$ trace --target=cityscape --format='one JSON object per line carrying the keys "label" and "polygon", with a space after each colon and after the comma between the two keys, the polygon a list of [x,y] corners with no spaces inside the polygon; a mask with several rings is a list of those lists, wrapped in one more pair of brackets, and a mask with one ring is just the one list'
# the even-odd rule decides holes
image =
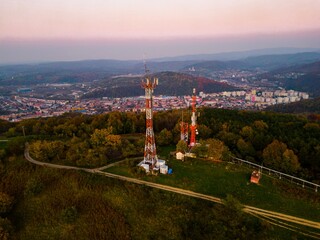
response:
{"label": "cityscape", "polygon": [[[145,112],[145,96],[118,98],[108,98],[80,100],[53,100],[16,96],[11,97],[0,97],[1,103],[0,110],[11,113],[6,115],[1,115],[0,119],[11,121],[18,121],[30,118],[58,116],[70,112],[77,112],[85,114],[94,114],[105,113],[114,111],[131,112]],[[248,92],[244,91],[239,91],[215,93],[208,94],[200,91],[197,101],[197,107],[207,107],[231,109],[261,110],[269,106],[277,104],[284,104],[298,101],[309,98],[309,94],[291,90],[261,91],[253,90]],[[184,109],[190,107],[191,96],[156,96],[154,98],[154,111],[163,111],[175,109]]]}

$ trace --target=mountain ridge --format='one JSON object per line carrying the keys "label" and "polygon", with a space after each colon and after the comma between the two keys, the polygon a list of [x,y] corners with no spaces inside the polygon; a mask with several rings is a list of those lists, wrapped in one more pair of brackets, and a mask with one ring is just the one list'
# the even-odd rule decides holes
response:
{"label": "mountain ridge", "polygon": [[320,96],[320,61],[311,63],[298,65],[289,67],[281,68],[275,70],[268,73],[262,75],[261,77],[267,78],[272,81],[278,81],[287,89],[291,89],[299,91],[307,92],[311,94],[311,96],[316,97]]}
{"label": "mountain ridge", "polygon": [[[174,72],[167,71],[165,72],[156,73],[151,75],[152,78],[155,77],[159,79],[159,84],[156,88],[155,93],[157,95],[174,95],[176,96],[189,95],[192,93],[192,89],[196,88],[199,92],[204,90],[208,93],[237,90],[239,89],[225,83],[217,82],[217,81],[202,77],[196,77],[189,74]],[[139,96],[144,94],[141,84],[142,78],[140,77],[118,77],[120,78],[106,79],[99,83],[99,88],[95,91],[90,93],[83,96],[83,98],[106,97],[126,97]]]}
{"label": "mountain ridge", "polygon": [[286,47],[288,48],[266,48],[249,50],[237,51],[231,51],[209,54],[193,54],[177,56],[169,57],[157,58],[149,59],[152,61],[175,61],[196,60],[205,61],[216,60],[225,61],[234,60],[238,60],[250,57],[266,55],[274,55],[291,54],[305,52],[320,52],[320,49],[314,48],[292,48]]}

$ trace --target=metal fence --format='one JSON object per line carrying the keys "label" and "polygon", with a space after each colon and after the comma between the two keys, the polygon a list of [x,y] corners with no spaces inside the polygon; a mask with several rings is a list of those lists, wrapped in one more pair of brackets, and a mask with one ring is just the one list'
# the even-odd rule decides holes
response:
{"label": "metal fence", "polygon": [[319,188],[320,190],[320,185],[299,178],[280,172],[263,166],[255,163],[249,162],[249,161],[234,157],[231,156],[232,160],[232,162],[236,162],[241,164],[245,164],[252,168],[258,169],[261,173],[267,175],[279,178],[279,179],[284,180],[293,184],[295,184],[304,188],[313,190],[317,193]]}

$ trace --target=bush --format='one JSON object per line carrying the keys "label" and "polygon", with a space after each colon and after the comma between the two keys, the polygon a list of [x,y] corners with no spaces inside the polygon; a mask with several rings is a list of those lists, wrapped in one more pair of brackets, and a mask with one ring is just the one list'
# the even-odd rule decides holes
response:
{"label": "bush", "polygon": [[74,223],[78,216],[78,212],[76,207],[74,206],[71,207],[67,208],[62,211],[62,217],[64,221],[64,222],[69,223]]}
{"label": "bush", "polygon": [[34,196],[39,194],[42,190],[44,186],[43,183],[38,180],[34,178],[32,178],[27,181],[24,193],[27,196]]}
{"label": "bush", "polygon": [[13,232],[13,228],[10,221],[8,219],[4,218],[1,218],[0,216],[0,239],[2,240],[6,240],[10,239],[10,236]]}
{"label": "bush", "polygon": [[7,194],[2,192],[0,192],[0,214],[6,213],[10,211],[12,206],[13,200],[13,198]]}

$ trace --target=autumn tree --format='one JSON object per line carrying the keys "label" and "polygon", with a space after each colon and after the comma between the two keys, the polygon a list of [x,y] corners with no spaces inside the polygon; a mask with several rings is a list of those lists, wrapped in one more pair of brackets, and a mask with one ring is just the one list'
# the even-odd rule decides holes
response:
{"label": "autumn tree", "polygon": [[113,129],[112,128],[112,127],[107,128],[109,129],[95,129],[94,133],[92,134],[90,139],[91,143],[94,147],[105,146],[109,146],[114,147],[120,144],[121,142],[121,136],[112,134]]}
{"label": "autumn tree", "polygon": [[128,112],[124,117],[125,119],[123,125],[124,133],[135,133],[137,128],[138,120],[137,115],[134,113]]}
{"label": "autumn tree", "polygon": [[7,194],[3,192],[0,192],[0,215],[4,213],[6,213],[10,211],[13,203],[13,198]]}
{"label": "autumn tree", "polygon": [[209,159],[216,160],[222,160],[228,152],[228,149],[223,142],[218,139],[207,139],[205,143],[208,149],[207,154]]}
{"label": "autumn tree", "polygon": [[203,124],[199,124],[197,127],[199,134],[199,138],[206,139],[207,139],[211,136],[212,132],[212,130],[210,128]]}
{"label": "autumn tree", "polygon": [[94,116],[94,118],[91,123],[91,125],[90,125],[92,129],[99,129],[106,128],[107,126],[107,121],[109,114],[102,114]]}
{"label": "autumn tree", "polygon": [[181,140],[177,143],[176,147],[176,151],[179,152],[179,151],[183,153],[187,152],[188,148],[188,146],[186,142],[187,141]]}
{"label": "autumn tree", "polygon": [[181,135],[181,127],[180,122],[177,122],[172,131],[173,138],[173,142],[175,143],[180,141]]}
{"label": "autumn tree", "polygon": [[240,134],[244,139],[251,140],[253,138],[254,132],[252,128],[253,127],[247,126],[246,126],[242,128],[240,132]]}
{"label": "autumn tree", "polygon": [[202,140],[201,141],[200,139],[199,144],[198,144],[193,147],[192,146],[191,152],[195,153],[197,157],[206,158],[208,157],[208,147],[206,143],[206,141]]}
{"label": "autumn tree", "polygon": [[112,129],[112,133],[117,134],[121,134],[123,132],[123,128],[122,113],[118,112],[112,112],[108,114],[108,118],[107,123],[108,129]]}
{"label": "autumn tree", "polygon": [[38,140],[30,144],[30,153],[36,160],[43,161],[51,161],[60,160],[65,158],[65,144],[61,141],[42,141]]}
{"label": "autumn tree", "polygon": [[121,156],[121,151],[118,151],[118,148],[121,147],[121,136],[112,134],[113,130],[111,126],[107,129],[95,129],[94,133],[91,136],[90,141],[92,145],[93,149],[89,149],[86,156],[87,160],[88,161],[94,165],[107,163],[106,162],[107,158],[117,158]]}
{"label": "autumn tree", "polygon": [[163,146],[171,144],[173,139],[172,133],[165,128],[160,132],[160,133],[156,135],[156,142],[159,146]]}
{"label": "autumn tree", "polygon": [[0,239],[3,240],[7,240],[11,239],[10,235],[11,236],[13,232],[13,228],[11,222],[6,218],[1,218],[0,216]]}
{"label": "autumn tree", "polygon": [[264,132],[268,130],[269,126],[262,120],[256,120],[256,122],[255,120],[253,124],[252,124],[254,128],[258,131],[262,131]]}
{"label": "autumn tree", "polygon": [[299,168],[300,168],[300,164],[297,157],[292,150],[288,149],[286,144],[277,140],[274,140],[273,142],[266,147],[263,151],[263,161],[264,165],[274,169],[288,173],[296,173]]}
{"label": "autumn tree", "polygon": [[220,131],[218,135],[218,138],[222,141],[231,149],[236,149],[238,140],[241,138],[240,136],[234,133],[225,131]]}
{"label": "autumn tree", "polygon": [[239,151],[242,157],[246,158],[248,156],[254,157],[256,154],[256,152],[251,143],[252,142],[246,141],[242,138],[240,138],[237,143],[237,148]]}
{"label": "autumn tree", "polygon": [[54,127],[54,132],[57,136],[66,137],[71,137],[75,135],[77,131],[77,126],[76,126],[73,124],[68,124],[67,122],[63,124],[61,124],[59,125]]}
{"label": "autumn tree", "polygon": [[69,147],[66,153],[66,160],[71,163],[73,164],[75,163],[80,166],[81,165],[87,165],[86,157],[88,150],[89,148],[90,150],[90,145],[88,141],[81,141],[79,138],[75,137],[70,141],[69,146]]}

